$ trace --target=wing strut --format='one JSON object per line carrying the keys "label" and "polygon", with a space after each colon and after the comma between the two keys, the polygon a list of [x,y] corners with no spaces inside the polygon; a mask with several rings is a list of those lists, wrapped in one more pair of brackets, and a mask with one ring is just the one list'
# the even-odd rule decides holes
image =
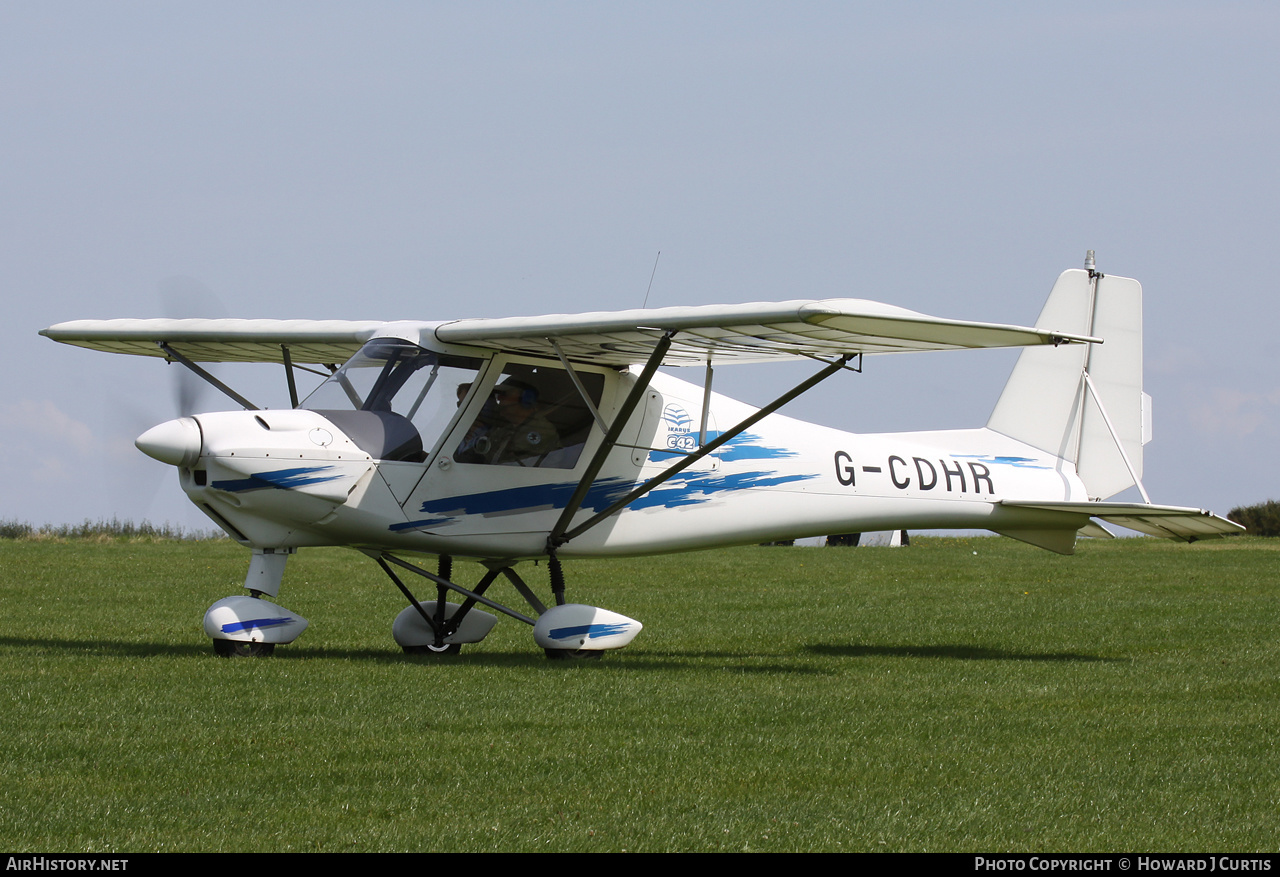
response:
{"label": "wing strut", "polygon": [[247,400],[213,375],[173,348],[166,342],[161,341],[157,344],[165,353],[167,357],[184,365],[194,373],[235,401],[247,410],[260,410],[257,406]]}
{"label": "wing strut", "polygon": [[293,370],[293,366],[292,359],[288,345],[282,344],[281,349],[283,358],[291,404],[291,408],[297,409],[299,402]]}
{"label": "wing strut", "polygon": [[620,408],[564,510],[548,536],[547,546],[550,554],[570,538],[563,535],[576,513],[609,454],[613,450],[622,431],[639,401],[647,390],[653,376],[656,372],[672,342],[676,330],[669,330],[659,339],[635,384]]}
{"label": "wing strut", "polygon": [[[845,367],[854,354],[846,354],[772,402],[741,421],[735,426],[636,488],[607,508],[571,530],[564,530],[581,501],[581,497],[575,492],[576,502],[569,505],[548,538],[548,551],[553,554],[557,548],[624,508],[635,500],[646,494],[686,468],[711,453],[787,403]],[[589,486],[588,478],[594,479],[594,472],[588,472],[579,486],[580,494],[585,495],[584,484]],[[603,445],[601,451],[608,450]]]}
{"label": "wing strut", "polygon": [[701,415],[698,444],[700,449],[705,443],[710,410],[711,390],[713,375],[712,357],[710,351],[707,357],[704,381],[703,400]]}

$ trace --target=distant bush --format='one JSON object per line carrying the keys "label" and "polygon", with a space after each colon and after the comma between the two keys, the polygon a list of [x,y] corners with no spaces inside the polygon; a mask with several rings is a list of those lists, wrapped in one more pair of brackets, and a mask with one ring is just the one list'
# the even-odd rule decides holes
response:
{"label": "distant bush", "polygon": [[122,540],[155,541],[171,540],[180,541],[200,541],[224,538],[222,531],[208,530],[189,530],[166,523],[158,525],[147,522],[135,523],[114,518],[109,521],[85,521],[79,524],[45,525],[38,528],[26,522],[14,521],[0,521],[0,539],[21,540],[79,540],[102,541]]}
{"label": "distant bush", "polygon": [[34,529],[29,523],[14,521],[0,521],[0,539],[19,539],[28,538]]}
{"label": "distant bush", "polygon": [[1249,535],[1267,536],[1274,537],[1280,536],[1280,502],[1272,500],[1260,504],[1232,509],[1228,514],[1229,519],[1246,527]]}

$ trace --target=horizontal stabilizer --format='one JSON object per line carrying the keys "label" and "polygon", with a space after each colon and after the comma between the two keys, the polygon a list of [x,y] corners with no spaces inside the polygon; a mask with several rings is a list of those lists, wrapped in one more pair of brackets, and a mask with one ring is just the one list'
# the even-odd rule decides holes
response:
{"label": "horizontal stabilizer", "polygon": [[1201,509],[1133,503],[1085,502],[1025,502],[1004,500],[1002,506],[1072,514],[1082,514],[1153,536],[1189,542],[1241,533],[1245,527]]}

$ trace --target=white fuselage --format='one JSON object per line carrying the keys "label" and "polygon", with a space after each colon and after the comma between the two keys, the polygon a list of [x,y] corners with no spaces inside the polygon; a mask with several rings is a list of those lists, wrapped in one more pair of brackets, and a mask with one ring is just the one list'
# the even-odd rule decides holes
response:
{"label": "white fuselage", "polygon": [[[1074,501],[1087,496],[1070,463],[987,429],[888,434],[851,434],[773,414],[559,549],[564,557],[649,554],[829,534],[908,528],[1020,529],[1065,526],[1062,515],[1000,507],[999,500]],[[235,538],[254,547],[294,547],[329,544],[494,559],[544,555],[547,540],[603,435],[593,428],[573,468],[470,464],[456,461],[473,405],[459,412],[418,461],[375,460],[323,414],[303,409],[198,415],[202,441],[198,462],[180,468],[182,484],[190,498]],[[659,373],[594,480],[573,523],[583,522],[700,445],[703,388]],[[750,406],[712,394],[706,442],[755,411]],[[606,379],[599,412],[609,422],[635,377],[601,369]]]}

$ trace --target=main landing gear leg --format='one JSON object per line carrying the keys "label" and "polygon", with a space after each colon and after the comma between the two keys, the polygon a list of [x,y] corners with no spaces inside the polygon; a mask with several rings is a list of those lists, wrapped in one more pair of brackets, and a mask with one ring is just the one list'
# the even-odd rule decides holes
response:
{"label": "main landing gear leg", "polygon": [[[473,592],[451,582],[452,558],[448,555],[439,555],[436,575],[391,555],[385,553],[374,557],[378,564],[411,604],[398,615],[393,624],[393,637],[406,653],[433,655],[457,654],[464,643],[480,642],[491,631],[497,620],[495,615],[474,608],[477,603],[508,611],[482,595],[499,575],[499,570],[489,570]],[[436,599],[426,602],[419,602],[392,568],[392,564],[418,574],[436,584]],[[467,597],[462,604],[448,602],[446,598],[451,589]]]}
{"label": "main landing gear leg", "polygon": [[[620,648],[628,644],[643,627],[637,621],[597,607],[565,603],[563,570],[553,554],[550,559],[552,590],[556,605],[548,610],[507,560],[486,562],[488,570],[474,590],[469,590],[448,579],[453,566],[448,556],[441,556],[437,575],[389,553],[370,554],[411,604],[397,616],[392,632],[397,642],[409,654],[455,654],[462,643],[481,641],[497,622],[496,616],[474,607],[479,603],[534,627],[535,640],[551,658],[583,657],[596,659],[603,650]],[[484,593],[499,576],[505,577],[539,616],[536,620],[488,598]],[[412,572],[437,585],[437,595],[434,601],[420,602],[396,573],[393,566]],[[461,604],[446,602],[445,597],[449,590],[466,597]]]}
{"label": "main landing gear leg", "polygon": [[[552,592],[556,606],[562,606],[566,604],[565,596],[565,580],[562,566],[556,554],[551,552],[548,561],[548,565]],[[575,659],[598,660],[603,657],[603,652],[599,650],[555,648],[545,646],[544,651],[547,658],[551,660],[564,660]]]}
{"label": "main landing gear leg", "polygon": [[549,550],[548,563],[552,591],[556,606],[541,613],[534,627],[535,640],[550,660],[580,659],[600,659],[605,650],[620,648],[630,643],[643,627],[639,622],[608,610],[583,604],[570,604],[565,601],[565,581],[562,566],[555,552]]}

